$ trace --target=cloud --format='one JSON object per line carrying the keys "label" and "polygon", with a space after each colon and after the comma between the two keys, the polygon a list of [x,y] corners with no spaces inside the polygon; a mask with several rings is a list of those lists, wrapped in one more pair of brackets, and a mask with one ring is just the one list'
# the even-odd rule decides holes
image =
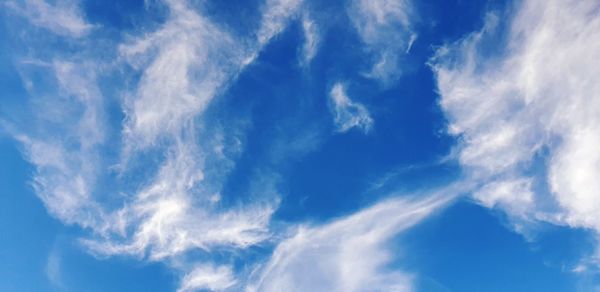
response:
{"label": "cloud", "polygon": [[[94,58],[94,50],[87,41],[80,43],[83,53],[70,56],[72,60],[39,60],[26,62],[29,67],[44,68],[49,71],[50,82],[40,83],[35,72],[23,71],[22,77],[29,90],[31,103],[40,107],[32,109],[33,124],[22,123],[14,127],[13,136],[23,144],[25,157],[37,168],[33,183],[37,193],[51,214],[66,223],[79,225],[93,231],[80,241],[96,255],[130,255],[154,261],[163,261],[188,275],[182,281],[182,290],[202,287],[219,289],[234,276],[230,266],[214,266],[210,253],[219,248],[222,257],[235,256],[236,251],[260,243],[270,237],[268,226],[271,215],[280,203],[270,185],[252,190],[255,201],[246,204],[238,200],[227,204],[215,199],[234,164],[233,158],[242,150],[239,130],[233,125],[226,125],[226,132],[219,122],[204,116],[209,104],[229,86],[270,40],[284,29],[300,7],[301,1],[266,1],[257,34],[237,40],[185,1],[169,0],[164,2],[168,10],[167,19],[157,30],[136,36],[125,36],[125,43],[107,42],[114,47],[119,59],[113,65],[117,70],[140,78],[132,80],[127,89],[116,88],[124,96],[120,100],[125,117],[121,129],[114,129],[104,120],[106,100],[98,86],[98,79],[106,77],[102,57]],[[108,134],[121,131],[122,141],[107,141]],[[116,162],[105,154],[116,150],[120,156],[117,167],[112,166]],[[187,254],[192,250],[205,256],[200,260],[188,259]],[[46,9],[51,9],[43,2],[30,2]]]}
{"label": "cloud", "polygon": [[[121,56],[134,68],[141,71],[141,78],[134,92],[124,100],[127,119],[123,127],[124,151],[123,172],[128,173],[128,161],[151,149],[158,149],[166,158],[158,165],[156,174],[138,190],[131,194],[123,207],[112,212],[111,218],[117,234],[81,240],[85,246],[98,255],[133,255],[155,261],[177,262],[192,250],[210,255],[213,250],[226,248],[232,251],[255,245],[269,238],[268,223],[279,201],[272,198],[272,190],[256,195],[267,199],[225,209],[214,196],[219,193],[233,162],[228,155],[240,146],[218,143],[217,152],[213,142],[236,134],[231,130],[227,132],[213,130],[215,122],[202,117],[209,103],[234,80],[247,64],[248,58],[257,54],[265,42],[281,31],[288,15],[292,13],[294,4],[286,1],[272,2],[265,10],[255,45],[249,46],[247,41],[236,40],[183,1],[169,1],[170,16],[166,23],[154,33],[145,35],[120,47]],[[223,276],[221,272],[227,265],[217,269],[199,268],[195,262],[195,267],[182,282],[182,289],[187,290],[197,287],[217,287],[232,276]]]}
{"label": "cloud", "polygon": [[241,69],[240,65],[245,56],[244,48],[237,44],[231,36],[181,1],[169,1],[170,16],[167,22],[157,31],[120,46],[121,56],[134,66],[141,64],[143,69],[141,79],[135,92],[127,97],[125,101],[126,112],[128,119],[124,130],[129,147],[143,148],[153,144],[158,138],[166,136],[177,137],[194,116],[202,113],[221,88]]}
{"label": "cloud", "polygon": [[62,276],[62,264],[61,255],[59,251],[55,246],[50,252],[46,261],[45,271],[47,279],[55,286],[64,289],[64,286]]}
{"label": "cloud", "polygon": [[369,52],[373,55],[373,64],[371,68],[365,75],[368,77],[380,80],[385,84],[389,83],[397,78],[401,72],[399,66],[404,54],[408,53],[412,45],[416,39],[417,35],[412,29],[414,18],[412,4],[409,0],[353,0],[348,9],[348,13],[356,31]]}
{"label": "cloud", "polygon": [[347,95],[344,85],[340,83],[336,83],[332,88],[330,92],[331,110],[334,117],[334,122],[338,132],[346,132],[352,128],[356,127],[366,133],[372,129],[373,125],[373,120],[365,106],[357,102],[353,102]]}
{"label": "cloud", "polygon": [[[37,168],[33,181],[36,191],[51,215],[68,224],[77,224],[89,231],[80,242],[97,256],[132,256],[145,260],[163,262],[182,274],[179,290],[225,290],[244,286],[243,277],[233,264],[240,251],[272,239],[269,223],[280,202],[275,187],[277,174],[267,173],[266,178],[250,183],[253,202],[219,200],[222,188],[242,148],[242,130],[208,116],[211,103],[225,91],[273,38],[284,30],[291,21],[301,16],[307,33],[305,57],[314,56],[318,41],[309,17],[301,13],[302,1],[267,0],[261,9],[260,24],[253,35],[237,39],[186,1],[166,0],[166,19],[155,30],[123,37],[126,41],[107,40],[105,45],[114,49],[117,59],[112,64],[114,71],[106,72],[103,57],[95,57],[94,42],[80,41],[81,52],[55,59],[48,50],[47,59],[28,62],[26,67],[42,68],[52,81],[40,84],[36,74],[23,69],[22,74],[32,105],[32,123],[23,122],[12,133],[23,145],[25,157]],[[280,244],[256,285],[268,290],[291,285],[286,280],[302,280],[299,285],[323,285],[346,291],[359,290],[367,286],[391,290],[409,290],[411,275],[390,270],[385,266],[394,258],[384,250],[388,239],[416,223],[447,200],[438,197],[422,200],[391,200],[325,226],[300,228],[299,234]],[[338,131],[343,132],[355,127],[367,133],[373,126],[373,120],[364,105],[350,100],[342,83],[336,83],[330,92],[331,108]],[[108,98],[99,86],[106,76],[115,71],[132,76],[123,88],[115,88],[125,118],[122,124],[116,125],[105,120]],[[302,272],[303,260],[316,261],[313,252],[324,258],[322,269],[336,270],[336,277],[311,283]],[[314,135],[306,134],[299,138],[299,153],[314,146]],[[90,31],[61,27],[59,35],[81,37]],[[45,2],[30,2],[50,10]],[[282,157],[290,149],[274,154]],[[349,267],[358,264],[358,271]],[[392,47],[381,45],[384,51]],[[323,245],[310,245],[314,241]]]}
{"label": "cloud", "polygon": [[440,49],[430,63],[436,76],[440,97],[440,104],[449,121],[449,132],[460,137],[458,158],[469,178],[482,186],[473,193],[484,205],[505,210],[519,224],[530,221],[545,221],[557,224],[591,229],[600,232],[600,182],[597,178],[600,173],[600,153],[597,149],[600,142],[600,17],[597,1],[519,1],[514,15],[505,22],[494,14],[488,14],[484,28]]}
{"label": "cloud", "polygon": [[202,289],[213,291],[222,291],[236,284],[233,273],[229,267],[223,267],[203,266],[201,265],[194,268],[194,270],[188,274],[184,276],[178,290],[182,292],[189,291],[196,291]]}
{"label": "cloud", "polygon": [[[34,75],[33,71],[55,77],[55,86],[40,88],[30,80],[24,80],[26,84],[33,84],[27,88],[30,95],[41,95],[32,101],[32,111],[39,113],[32,116],[24,127],[28,131],[11,130],[16,139],[23,144],[25,157],[35,166],[33,186],[46,207],[49,213],[70,224],[79,224],[83,226],[100,230],[106,228],[102,222],[104,214],[99,206],[93,200],[90,189],[95,185],[99,169],[102,164],[97,151],[105,139],[103,128],[103,114],[102,97],[96,84],[95,75],[90,73],[88,64],[79,65],[69,62],[57,60],[51,63],[22,62],[22,75],[27,79],[29,74]],[[50,103],[61,107],[61,111],[53,111],[47,108]]]}
{"label": "cloud", "polygon": [[128,120],[125,131],[132,144],[141,147],[151,145],[161,136],[172,134],[177,135],[190,120],[203,112],[212,99],[220,93],[251,62],[271,38],[282,31],[300,7],[301,1],[295,0],[268,0],[262,8],[263,12],[255,40],[236,40],[225,31],[189,6],[186,1],[169,0],[170,18],[158,31],[142,37],[120,47],[122,57],[135,67],[146,66],[136,92],[127,98],[126,103]]}
{"label": "cloud", "polygon": [[290,20],[296,18],[303,2],[302,0],[266,0],[263,9],[261,24],[256,34],[257,39],[259,46],[263,46],[274,36],[282,32]]}
{"label": "cloud", "polygon": [[316,54],[318,50],[319,42],[319,35],[317,25],[313,19],[311,19],[308,13],[304,13],[302,17],[302,26],[304,37],[304,43],[302,49],[302,55],[301,64],[305,66],[309,64]]}
{"label": "cloud", "polygon": [[395,236],[417,224],[450,201],[456,195],[455,190],[447,189],[418,199],[405,197],[384,201],[351,215],[321,226],[309,227],[300,227],[294,235],[278,245],[270,260],[260,271],[255,282],[248,287],[247,291],[412,291],[413,274],[386,267],[396,258],[389,250],[388,242]]}
{"label": "cloud", "polygon": [[[211,134],[196,122],[202,120],[205,126],[211,125],[211,121],[200,118],[213,98],[229,85],[247,64],[248,56],[254,56],[261,50],[264,43],[282,30],[287,20],[298,5],[298,1],[269,1],[264,13],[255,46],[247,46],[246,42],[235,40],[224,31],[187,5],[186,1],[168,1],[171,17],[159,30],[121,47],[121,53],[134,67],[142,64],[142,76],[135,93],[125,99],[127,119],[123,132],[125,139],[127,157],[150,147],[163,147],[166,158],[153,179],[135,194],[125,207],[117,211],[123,230],[133,230],[132,237],[126,236],[124,241],[115,240],[106,242],[85,241],[86,245],[101,254],[133,254],[143,256],[148,252],[149,259],[158,260],[179,255],[193,249],[210,250],[214,247],[225,246],[236,248],[244,248],[262,241],[268,237],[267,227],[270,217],[277,205],[277,200],[257,206],[248,206],[227,210],[219,210],[212,199],[227,175],[231,162],[220,150],[220,155],[212,156],[213,144],[205,148],[198,140],[200,134],[205,139],[212,139]],[[211,169],[206,169],[205,163],[212,163]],[[207,180],[208,172],[212,172],[212,180]],[[213,134],[220,137],[226,133],[218,132]],[[160,138],[160,146],[155,145]]]}
{"label": "cloud", "polygon": [[27,0],[20,4],[13,2],[7,2],[6,5],[27,18],[30,22],[36,26],[44,28],[58,35],[79,38],[87,35],[94,27],[86,22],[79,10],[77,1],[71,0],[59,0],[52,4],[47,3],[45,0]]}

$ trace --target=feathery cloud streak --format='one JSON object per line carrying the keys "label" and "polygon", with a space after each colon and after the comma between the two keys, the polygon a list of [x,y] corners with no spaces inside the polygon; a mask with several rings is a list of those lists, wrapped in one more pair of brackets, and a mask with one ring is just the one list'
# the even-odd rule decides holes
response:
{"label": "feathery cloud streak", "polygon": [[256,282],[249,286],[249,291],[412,291],[412,275],[402,271],[386,269],[386,265],[396,258],[387,249],[387,242],[400,233],[416,224],[451,201],[458,193],[452,187],[420,198],[398,198],[385,201],[346,217],[322,226],[312,227],[300,227],[294,236],[280,243],[274,252],[272,258],[263,268]]}

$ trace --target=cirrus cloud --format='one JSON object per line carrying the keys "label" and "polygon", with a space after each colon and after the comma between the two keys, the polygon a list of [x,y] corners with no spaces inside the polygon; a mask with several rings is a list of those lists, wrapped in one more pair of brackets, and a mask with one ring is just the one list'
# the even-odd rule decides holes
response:
{"label": "cirrus cloud", "polygon": [[[516,7],[516,13],[506,25],[496,14],[488,14],[484,28],[438,50],[430,63],[437,79],[441,106],[449,121],[449,131],[460,138],[458,157],[469,179],[480,185],[473,195],[484,205],[503,209],[514,219],[515,227],[526,234],[530,221],[542,221],[600,232],[600,185],[597,178],[600,173],[600,156],[597,150],[600,140],[600,17],[597,1],[522,1]],[[499,40],[503,45],[492,50],[490,44]]]}

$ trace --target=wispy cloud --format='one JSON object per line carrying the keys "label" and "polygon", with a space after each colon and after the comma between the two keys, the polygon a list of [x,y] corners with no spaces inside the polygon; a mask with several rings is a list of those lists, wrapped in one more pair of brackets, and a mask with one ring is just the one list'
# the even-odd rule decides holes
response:
{"label": "wispy cloud", "polygon": [[381,80],[385,85],[396,79],[401,74],[400,63],[404,54],[409,52],[410,48],[416,39],[417,35],[412,28],[414,20],[414,13],[411,1],[407,0],[352,0],[348,9],[348,13],[358,34],[366,46],[368,51],[373,55],[373,66],[364,74],[368,77]]}
{"label": "wispy cloud", "polygon": [[181,1],[169,1],[170,17],[163,27],[151,34],[142,37],[120,47],[121,55],[133,65],[143,64],[142,76],[135,93],[127,97],[125,101],[126,111],[128,119],[124,130],[129,147],[142,148],[153,144],[158,138],[167,136],[178,137],[192,118],[201,113],[229,79],[235,76],[244,57],[244,49],[224,31]]}
{"label": "wispy cloud", "polygon": [[263,10],[261,25],[256,34],[257,40],[260,47],[270,41],[272,37],[280,33],[286,27],[290,20],[297,17],[303,1],[301,0],[266,0]]}
{"label": "wispy cloud", "polygon": [[[243,147],[231,126],[227,132],[212,127],[218,123],[203,117],[208,104],[232,83],[237,76],[274,36],[283,31],[300,7],[301,1],[267,1],[257,33],[240,41],[202,15],[201,11],[186,1],[169,0],[164,2],[169,10],[167,19],[156,31],[137,36],[129,36],[123,44],[112,43],[121,58],[113,66],[122,66],[141,77],[129,90],[123,89],[122,107],[126,117],[121,130],[122,143],[106,142],[109,123],[104,120],[105,99],[97,85],[97,75],[102,73],[102,60],[94,59],[93,48],[85,56],[75,55],[71,61],[37,61],[29,63],[49,70],[57,85],[42,84],[43,88],[29,91],[33,105],[46,98],[51,103],[63,102],[64,108],[73,108],[77,114],[70,115],[63,112],[33,111],[36,124],[16,126],[13,135],[24,144],[26,157],[38,169],[34,181],[36,191],[52,215],[70,224],[77,224],[95,231],[81,242],[94,253],[100,255],[130,255],[171,264],[186,274],[182,281],[182,290],[225,288],[234,274],[228,266],[214,266],[209,256],[201,261],[185,260],[186,253],[192,249],[208,255],[216,247],[233,251],[257,244],[269,237],[268,223],[279,202],[270,189],[266,200],[245,205],[240,203],[228,208],[214,199],[233,164],[231,157]],[[147,176],[132,183],[138,185],[121,190],[120,177],[128,178],[136,166],[132,161],[141,159],[150,152],[159,153],[157,159],[146,168]],[[108,189],[96,185],[99,178],[105,178],[114,183],[119,196],[110,196],[111,204],[104,204],[97,193]],[[115,145],[120,146],[121,160],[117,168],[109,168],[109,164],[100,153]],[[36,89],[37,81],[24,71],[23,78],[30,88]],[[83,36],[86,31],[69,27],[69,35]],[[52,9],[44,2],[30,2],[44,9]],[[40,19],[27,17],[35,25],[40,25]]]}
{"label": "wispy cloud", "polygon": [[59,288],[64,289],[63,281],[62,276],[62,264],[61,255],[58,249],[55,246],[50,252],[46,261],[45,272],[48,279],[53,285]]}
{"label": "wispy cloud", "polygon": [[194,268],[189,274],[185,275],[178,291],[184,292],[187,291],[197,291],[201,289],[213,291],[222,291],[236,284],[232,270],[228,267],[223,266],[219,267],[201,265]]}
{"label": "wispy cloud", "polygon": [[[481,187],[474,196],[487,206],[500,208],[512,215],[519,229],[527,228],[526,221],[541,220],[563,225],[588,228],[600,232],[600,192],[600,181],[596,178],[600,172],[600,154],[597,150],[600,140],[600,17],[597,1],[520,1],[515,14],[505,30],[503,20],[493,14],[489,14],[484,28],[455,43],[441,48],[431,62],[436,75],[441,98],[440,103],[448,118],[450,132],[461,137],[460,149],[458,158],[471,179],[479,183]],[[504,45],[492,51],[490,44],[502,38]]]}
{"label": "wispy cloud", "polygon": [[166,135],[177,135],[190,120],[202,113],[211,100],[223,90],[256,56],[271,39],[285,28],[290,20],[295,17],[302,1],[296,0],[267,0],[264,6],[260,25],[256,33],[256,40],[236,40],[225,31],[189,6],[186,1],[174,1],[169,1],[170,18],[161,29],[149,35],[136,39],[128,44],[122,45],[120,49],[122,56],[134,66],[145,65],[142,78],[136,92],[125,101],[127,109],[128,122],[125,126],[125,131],[133,146],[146,146],[155,142],[157,138]]}
{"label": "wispy cloud", "polygon": [[318,30],[317,25],[313,19],[311,19],[309,13],[305,12],[303,15],[301,20],[304,38],[304,43],[302,47],[301,62],[302,65],[307,66],[312,60],[317,53],[319,44],[319,34]]}
{"label": "wispy cloud", "polygon": [[[68,223],[103,230],[103,212],[91,197],[91,188],[94,187],[101,163],[97,149],[104,142],[102,98],[93,74],[88,74],[86,65],[79,66],[69,62],[55,61],[51,63],[24,63],[22,67],[23,75],[26,76],[28,70],[39,70],[55,78],[57,86],[53,87],[38,88],[34,84],[28,87],[30,94],[35,95],[42,91],[46,93],[32,103],[32,111],[40,113],[32,117],[26,131],[13,130],[16,139],[23,144],[25,157],[36,167],[33,185],[38,195],[42,200],[51,214]],[[53,95],[54,100],[63,107],[63,111],[55,112],[44,109],[50,101],[46,99],[46,95]],[[39,128],[34,125],[41,126],[53,125],[51,127]],[[63,139],[56,139],[57,135],[62,135]],[[25,79],[25,83],[34,83]]]}
{"label": "wispy cloud", "polygon": [[[277,206],[278,200],[222,210],[213,198],[224,180],[231,163],[223,149],[212,158],[213,145],[205,146],[197,141],[200,135],[211,140],[211,133],[204,131],[200,119],[208,126],[211,122],[201,118],[209,103],[236,78],[239,73],[273,36],[282,30],[298,3],[283,1],[270,1],[265,10],[255,42],[235,40],[183,1],[169,1],[171,17],[159,30],[121,47],[122,54],[134,66],[141,66],[142,77],[135,92],[125,100],[127,119],[123,132],[126,147],[124,163],[149,148],[162,149],[166,156],[155,177],[135,194],[125,207],[115,212],[120,221],[123,238],[101,238],[82,241],[95,253],[112,255],[129,254],[156,260],[167,260],[182,256],[190,250],[199,250],[209,253],[216,248],[226,247],[230,249],[246,248],[267,239],[270,217]],[[182,282],[182,290],[202,288],[219,290],[226,287],[232,277],[230,267],[209,268],[192,264]],[[213,163],[208,171],[204,164],[209,162]],[[215,133],[220,137],[226,133]],[[226,276],[221,271],[229,271]]]}
{"label": "wispy cloud", "polygon": [[17,2],[11,1],[4,3],[8,7],[29,19],[30,22],[37,26],[48,30],[59,35],[78,38],[85,36],[93,29],[92,25],[86,22],[78,8],[78,1],[74,0],[60,0],[56,1],[52,4],[48,3],[44,0],[27,0],[23,3],[17,4]]}
{"label": "wispy cloud", "polygon": [[249,286],[248,291],[364,291],[413,291],[413,277],[411,273],[385,268],[393,260],[398,260],[388,249],[388,241],[398,234],[420,222],[429,215],[447,204],[456,194],[455,190],[447,189],[418,199],[404,197],[385,201],[351,215],[321,226],[299,228],[295,235],[279,244],[269,262],[262,269],[254,282]]}
{"label": "wispy cloud", "polygon": [[355,127],[366,133],[372,129],[373,125],[373,120],[365,106],[357,102],[352,101],[347,95],[345,87],[342,83],[336,83],[332,88],[330,92],[331,110],[334,117],[334,122],[338,132],[345,132]]}
{"label": "wispy cloud", "polygon": [[[118,58],[112,65],[135,76],[125,89],[117,88],[125,120],[113,130],[105,120],[106,99],[99,85],[101,61],[89,54],[25,62],[23,66],[45,71],[54,84],[40,88],[25,68],[22,73],[35,112],[31,125],[20,125],[11,133],[22,143],[25,156],[37,168],[32,182],[50,214],[68,224],[77,224],[92,231],[81,243],[96,255],[128,255],[152,261],[163,261],[181,273],[180,291],[241,289],[248,284],[248,291],[301,291],[320,290],[343,291],[411,291],[414,274],[387,267],[395,259],[387,242],[447,204],[458,191],[450,188],[420,199],[391,199],[325,225],[298,227],[293,236],[278,243],[270,260],[256,270],[249,282],[230,262],[240,251],[273,239],[270,223],[279,203],[274,173],[257,174],[248,191],[260,198],[255,202],[222,203],[220,194],[243,146],[241,129],[210,119],[211,104],[234,83],[237,77],[290,22],[299,20],[303,30],[302,63],[309,64],[319,49],[320,34],[315,22],[299,0],[266,0],[260,9],[258,29],[251,35],[238,39],[188,1],[166,0],[167,18],[153,31],[126,36],[124,43],[112,43]],[[600,171],[600,113],[598,69],[600,65],[600,22],[594,1],[521,2],[508,31],[508,40],[497,56],[484,50],[497,33],[500,19],[490,14],[483,29],[440,49],[431,61],[441,96],[440,103],[450,122],[449,131],[461,137],[458,156],[474,198],[489,208],[502,208],[515,219],[515,226],[526,233],[528,221],[539,220],[600,231],[600,213],[597,175]],[[365,75],[388,83],[399,76],[401,61],[416,39],[412,6],[409,1],[355,0],[347,8],[355,30],[374,60]],[[75,2],[33,0],[9,5],[37,26],[69,38],[84,38],[92,29],[79,11]],[[368,134],[375,124],[367,107],[349,96],[346,86],[338,81],[329,92],[329,106],[338,133],[356,129]],[[288,153],[303,153],[317,146],[317,134],[307,131],[273,146],[273,160],[286,160]],[[109,204],[102,201],[100,179],[107,179],[119,194]],[[144,175],[121,190],[121,179],[138,170],[136,163],[144,164]],[[107,149],[118,152],[114,161],[106,161],[102,155]],[[123,141],[108,141],[110,131],[119,133]],[[51,103],[61,105],[59,112],[44,106]]]}

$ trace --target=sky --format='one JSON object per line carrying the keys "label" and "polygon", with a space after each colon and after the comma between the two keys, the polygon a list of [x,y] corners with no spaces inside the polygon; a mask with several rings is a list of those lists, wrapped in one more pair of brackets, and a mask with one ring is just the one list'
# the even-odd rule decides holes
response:
{"label": "sky", "polygon": [[0,2],[0,291],[427,291],[600,291],[600,3],[595,0],[429,0],[129,0],[4,0]]}

